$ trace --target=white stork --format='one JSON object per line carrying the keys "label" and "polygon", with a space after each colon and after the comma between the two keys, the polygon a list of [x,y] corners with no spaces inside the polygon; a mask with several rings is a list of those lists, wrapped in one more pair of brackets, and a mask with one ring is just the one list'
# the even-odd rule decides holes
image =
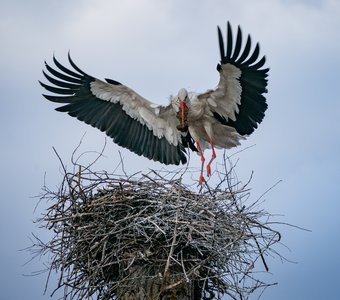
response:
{"label": "white stork", "polygon": [[64,104],[55,110],[66,113],[105,132],[117,144],[145,157],[166,164],[175,164],[186,163],[186,147],[199,153],[202,163],[199,184],[204,181],[203,171],[205,159],[203,153],[204,149],[212,148],[212,156],[207,165],[207,176],[211,175],[211,163],[216,157],[215,148],[230,148],[239,145],[241,140],[251,134],[264,117],[264,113],[267,108],[266,100],[263,94],[267,92],[267,74],[269,69],[261,69],[265,63],[265,56],[259,59],[259,44],[257,43],[251,54],[251,39],[248,34],[245,46],[242,50],[242,34],[239,26],[237,32],[235,46],[234,46],[231,26],[228,21],[226,41],[227,46],[225,51],[224,43],[221,31],[218,26],[218,37],[221,60],[217,67],[220,77],[217,87],[200,94],[189,92],[184,88],[180,89],[177,95],[170,98],[170,103],[166,106],[154,104],[140,95],[130,88],[112,79],[100,80],[87,74],[77,67],[68,54],[68,58],[73,70],[66,68],[53,57],[56,68],[52,68],[45,61],[45,66],[50,75],[43,71],[46,78],[53,86],[39,82],[43,87],[55,95],[43,95],[47,100]]}

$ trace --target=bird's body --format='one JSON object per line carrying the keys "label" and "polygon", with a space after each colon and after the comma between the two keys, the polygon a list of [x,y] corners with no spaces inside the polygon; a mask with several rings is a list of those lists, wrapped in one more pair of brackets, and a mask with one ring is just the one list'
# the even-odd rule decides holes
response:
{"label": "bird's body", "polygon": [[250,55],[251,44],[249,35],[243,51],[241,51],[242,35],[239,27],[237,34],[235,48],[233,49],[231,26],[228,22],[226,53],[221,32],[218,27],[221,61],[217,68],[221,77],[217,87],[200,94],[189,92],[184,88],[180,89],[177,95],[170,98],[170,103],[166,106],[158,105],[146,99],[128,87],[114,80],[108,79],[104,81],[95,78],[87,74],[77,67],[69,56],[69,61],[74,70],[70,70],[59,63],[54,57],[55,69],[46,64],[46,68],[53,77],[44,72],[45,77],[55,86],[40,84],[45,88],[56,95],[44,95],[48,100],[65,104],[55,110],[65,112],[74,117],[103,131],[121,146],[129,149],[137,154],[165,164],[175,164],[186,163],[186,148],[199,152],[202,162],[202,168],[199,183],[203,182],[204,149],[212,148],[213,155],[207,166],[207,174],[211,174],[210,164],[216,156],[214,148],[231,148],[239,145],[241,140],[251,133],[263,119],[267,105],[263,95],[266,91],[268,69],[261,69],[265,62],[264,57],[256,63],[259,55],[258,43]]}

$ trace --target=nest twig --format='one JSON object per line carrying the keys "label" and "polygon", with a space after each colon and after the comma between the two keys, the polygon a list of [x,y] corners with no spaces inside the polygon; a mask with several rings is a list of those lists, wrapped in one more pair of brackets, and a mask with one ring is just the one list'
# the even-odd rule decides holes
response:
{"label": "nest twig", "polygon": [[[269,226],[270,215],[263,210],[256,210],[256,204],[245,205],[250,193],[247,184],[243,186],[233,178],[233,167],[227,168],[228,161],[224,160],[223,168],[213,175],[221,179],[215,187],[207,186],[199,192],[183,183],[182,173],[175,174],[165,171],[151,171],[147,174],[117,175],[94,171],[74,161],[74,172],[67,172],[65,167],[63,180],[58,190],[54,192],[45,187],[41,198],[52,203],[39,221],[41,226],[54,232],[52,239],[45,243],[37,239],[34,246],[42,254],[49,254],[49,270],[58,270],[59,278],[56,289],[65,288],[64,299],[123,299],[124,295],[141,293],[140,289],[149,294],[147,287],[150,283],[158,285],[156,300],[169,291],[185,286],[190,286],[192,294],[191,299],[219,299],[226,294],[232,299],[245,299],[256,290],[265,288],[271,285],[256,278],[257,268],[268,269],[264,256],[271,253],[272,245],[280,241],[280,234]],[[256,264],[259,259],[263,264]]]}

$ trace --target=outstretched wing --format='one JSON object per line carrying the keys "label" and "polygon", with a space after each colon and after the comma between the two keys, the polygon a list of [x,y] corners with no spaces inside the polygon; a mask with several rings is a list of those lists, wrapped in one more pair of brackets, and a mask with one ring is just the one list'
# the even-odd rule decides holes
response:
{"label": "outstretched wing", "polygon": [[178,121],[174,112],[170,105],[166,107],[153,104],[129,88],[116,81],[109,79],[105,82],[88,75],[76,66],[69,54],[68,58],[73,70],[66,68],[53,57],[56,68],[52,68],[45,62],[46,68],[50,75],[43,71],[46,78],[52,85],[48,85],[40,82],[41,85],[54,95],[43,95],[47,100],[64,104],[55,110],[62,112],[66,112],[70,115],[105,132],[117,144],[147,158],[166,164],[177,164],[186,162],[185,150],[181,142],[181,135],[176,127]]}
{"label": "outstretched wing", "polygon": [[205,93],[198,95],[198,98],[202,104],[207,105],[213,113],[214,117],[224,124],[235,128],[240,135],[248,135],[252,133],[259,123],[263,120],[267,105],[266,100],[263,94],[267,92],[267,77],[269,69],[261,69],[265,63],[265,57],[259,58],[259,44],[257,43],[251,54],[251,39],[249,34],[245,46],[242,51],[242,33],[240,27],[238,27],[236,38],[235,47],[233,44],[233,38],[232,31],[229,21],[227,27],[227,36],[226,40],[227,46],[225,51],[223,36],[218,26],[218,33],[221,62],[216,66],[220,74],[220,79],[216,90],[210,90]]}

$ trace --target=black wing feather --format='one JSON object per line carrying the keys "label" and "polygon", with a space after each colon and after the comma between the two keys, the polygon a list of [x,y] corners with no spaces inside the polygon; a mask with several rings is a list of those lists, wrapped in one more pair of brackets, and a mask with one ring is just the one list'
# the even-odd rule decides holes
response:
{"label": "black wing feather", "polygon": [[242,33],[240,27],[238,26],[237,36],[236,41],[234,52],[232,58],[231,56],[231,60],[236,61],[236,60],[239,55],[241,49],[242,41]]}
{"label": "black wing feather", "polygon": [[221,60],[223,59],[225,55],[224,48],[224,43],[222,33],[219,27],[218,28],[218,32],[219,46],[221,58]]}
{"label": "black wing feather", "polygon": [[[108,102],[98,98],[91,93],[90,84],[96,79],[79,69],[68,54],[69,62],[73,69],[71,70],[62,65],[54,56],[53,59],[56,69],[51,67],[45,62],[46,69],[51,75],[43,71],[44,77],[53,85],[50,85],[40,82],[41,85],[54,95],[43,95],[47,100],[64,104],[55,110],[66,113],[104,132],[113,139],[114,142],[121,146],[129,149],[135,153],[165,164],[175,164],[186,163],[185,147],[180,143],[176,146],[169,143],[165,137],[159,138],[155,136],[151,130],[145,125],[127,115],[119,102],[117,103]],[[107,80],[109,84],[120,85],[119,81]]]}
{"label": "black wing feather", "polygon": [[227,24],[227,51],[225,56],[222,60],[222,63],[225,60],[230,60],[233,46],[233,39],[231,26],[229,22]]}
{"label": "black wing feather", "polygon": [[259,55],[259,44],[257,43],[253,52],[250,58],[244,62],[242,64],[248,67],[252,64],[258,59]]}

